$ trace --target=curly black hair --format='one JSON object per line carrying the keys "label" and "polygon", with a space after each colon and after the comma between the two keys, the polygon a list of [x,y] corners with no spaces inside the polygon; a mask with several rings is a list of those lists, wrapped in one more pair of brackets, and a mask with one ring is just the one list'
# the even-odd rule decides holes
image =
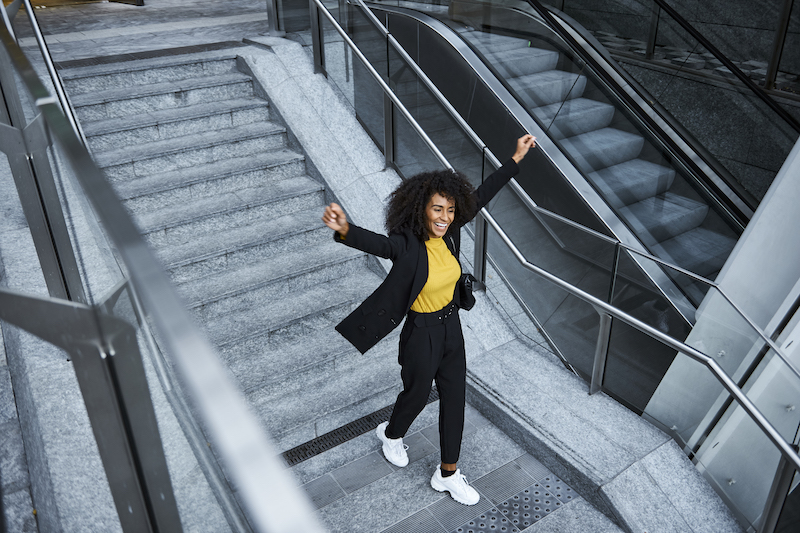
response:
{"label": "curly black hair", "polygon": [[399,232],[409,228],[422,242],[428,239],[426,208],[431,197],[437,193],[450,200],[456,205],[453,226],[460,227],[465,224],[475,216],[477,209],[474,188],[462,173],[452,170],[422,172],[405,181],[391,194],[387,208],[385,225],[388,233]]}

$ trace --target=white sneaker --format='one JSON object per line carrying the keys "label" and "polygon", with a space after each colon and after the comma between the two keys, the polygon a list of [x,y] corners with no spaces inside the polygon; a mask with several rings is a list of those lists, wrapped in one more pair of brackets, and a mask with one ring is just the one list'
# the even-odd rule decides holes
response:
{"label": "white sneaker", "polygon": [[465,476],[457,469],[455,473],[447,477],[442,477],[440,466],[438,466],[431,480],[431,485],[434,490],[441,492],[447,491],[454,500],[465,505],[474,505],[478,503],[480,499],[479,493],[473,488],[468,483]]}
{"label": "white sneaker", "polygon": [[383,453],[386,459],[391,463],[399,467],[404,467],[408,465],[409,461],[407,453],[408,446],[404,444],[402,438],[392,439],[386,437],[385,431],[389,422],[383,422],[377,427],[376,431],[377,437],[381,440]]}

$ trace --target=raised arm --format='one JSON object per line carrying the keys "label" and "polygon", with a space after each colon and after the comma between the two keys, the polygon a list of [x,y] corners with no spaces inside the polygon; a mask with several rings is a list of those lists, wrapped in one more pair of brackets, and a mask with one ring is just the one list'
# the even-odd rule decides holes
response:
{"label": "raised arm", "polygon": [[343,210],[338,204],[332,203],[326,207],[322,219],[327,226],[335,231],[333,239],[348,246],[376,256],[393,260],[405,253],[408,243],[406,236],[398,234],[393,234],[388,237],[349,223]]}
{"label": "raised arm", "polygon": [[481,186],[477,188],[476,193],[478,210],[486,206],[489,202],[509,180],[519,172],[519,168],[517,164],[526,156],[530,148],[534,147],[536,138],[531,135],[527,134],[517,140],[517,144],[515,152],[511,159],[487,178],[486,178]]}

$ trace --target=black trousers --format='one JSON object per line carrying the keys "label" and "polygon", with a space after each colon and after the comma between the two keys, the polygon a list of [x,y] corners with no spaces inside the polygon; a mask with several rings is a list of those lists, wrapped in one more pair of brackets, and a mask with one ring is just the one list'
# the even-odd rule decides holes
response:
{"label": "black trousers", "polygon": [[400,336],[399,362],[401,366],[401,376],[404,388],[398,396],[386,432],[387,436],[394,438],[405,436],[411,424],[425,406],[434,380],[440,395],[439,428],[442,463],[456,463],[459,459],[464,422],[466,362],[464,343],[458,312],[456,311],[442,323],[432,326],[417,325],[414,319],[415,313],[410,312]]}

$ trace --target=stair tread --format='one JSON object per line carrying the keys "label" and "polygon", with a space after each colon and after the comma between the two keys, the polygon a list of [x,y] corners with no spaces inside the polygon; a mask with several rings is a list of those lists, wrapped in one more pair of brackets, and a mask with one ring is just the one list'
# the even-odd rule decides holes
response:
{"label": "stair tread", "polygon": [[194,242],[171,246],[158,251],[159,258],[167,268],[175,268],[201,260],[205,260],[225,255],[248,246],[254,246],[267,242],[284,238],[288,236],[321,229],[325,225],[320,221],[319,210],[310,210],[305,212],[300,212],[271,219],[268,224],[254,224],[228,229],[210,234]]}
{"label": "stair tread", "polygon": [[335,323],[297,338],[277,343],[266,343],[256,355],[252,353],[245,357],[237,357],[228,362],[229,368],[237,378],[242,388],[246,392],[266,384],[279,382],[296,372],[304,372],[317,367],[338,356],[356,350],[351,344],[334,330]]}
{"label": "stair tread", "polygon": [[71,98],[72,104],[78,110],[82,107],[87,106],[134,99],[149,96],[182,92],[190,90],[220,86],[252,81],[251,77],[238,71],[225,74],[198,77],[158,83],[100,90],[87,93],[76,94]]}
{"label": "stair tread", "polygon": [[288,297],[276,298],[258,307],[240,311],[216,317],[205,325],[209,336],[219,347],[243,340],[247,338],[262,335],[266,332],[289,324],[317,311],[338,307],[356,301],[361,302],[381,281],[377,275],[366,269],[361,269],[350,276],[324,284],[311,286]]}
{"label": "stair tread", "polygon": [[[381,408],[392,401],[401,387],[400,369],[397,360],[396,333],[373,349],[368,355],[362,355],[354,349],[348,350],[349,354],[338,358],[335,363],[331,362],[322,370],[289,376],[278,383],[265,383],[261,387],[250,389],[246,395],[263,420],[267,421],[270,431],[279,435],[296,428],[342,411],[351,411],[347,421],[339,421],[332,426],[337,427],[374,411],[375,407],[370,408],[365,412],[354,412],[359,404],[388,390],[397,390],[381,403]],[[329,335],[338,334],[331,328]]]}
{"label": "stair tread", "polygon": [[144,143],[95,154],[95,159],[99,167],[103,168],[152,158],[167,154],[174,153],[271,135],[285,133],[286,129],[272,122],[245,124],[224,130],[224,134],[218,131],[208,131],[195,134]]}
{"label": "stair tread", "polygon": [[176,289],[188,303],[188,307],[193,308],[254,289],[287,278],[359,257],[363,257],[363,253],[337,243],[330,239],[314,247],[281,254],[259,263],[236,269],[229,269],[197,279],[178,284]]}
{"label": "stair tread", "polygon": [[64,81],[77,80],[83,78],[138,71],[146,71],[161,68],[184,65],[193,63],[215,61],[235,60],[239,54],[230,49],[221,49],[189,53],[126,61],[66,68],[58,71]]}
{"label": "stair tread", "polygon": [[140,228],[144,234],[154,231],[184,224],[191,221],[222,213],[233,211],[257,205],[261,205],[298,195],[323,190],[322,186],[307,176],[300,176],[274,181],[263,187],[256,187],[200,199],[177,206],[170,206],[154,211],[137,215],[136,218]]}
{"label": "stair tread", "polygon": [[644,144],[644,139],[639,135],[614,128],[608,127],[584,133],[560,140],[561,148],[572,157],[578,167],[587,174],[600,169],[609,167],[638,157]]}
{"label": "stair tread", "polygon": [[246,158],[225,159],[196,166],[119,181],[114,184],[115,190],[122,200],[128,200],[134,198],[206,181],[228,175],[266,168],[304,159],[303,155],[287,149],[278,149],[273,151],[258,153]]}
{"label": "stair tread", "polygon": [[84,132],[89,139],[94,136],[120,132],[133,129],[204,117],[211,115],[221,114],[249,109],[270,107],[266,100],[254,97],[252,98],[241,98],[197,104],[175,108],[162,109],[134,115],[82,122]]}

